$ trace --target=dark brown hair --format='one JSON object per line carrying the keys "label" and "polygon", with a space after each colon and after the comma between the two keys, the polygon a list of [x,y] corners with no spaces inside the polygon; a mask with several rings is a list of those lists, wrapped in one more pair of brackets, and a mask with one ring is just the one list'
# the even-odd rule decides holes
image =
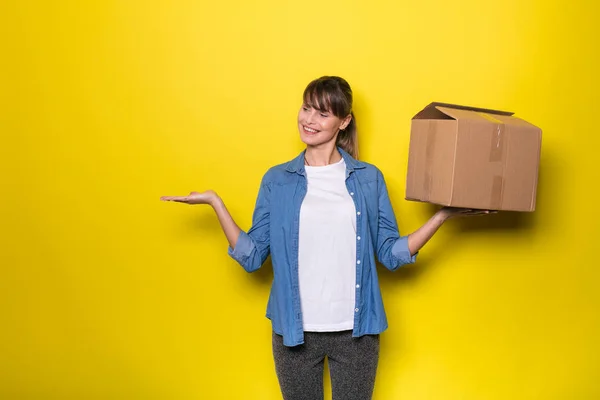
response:
{"label": "dark brown hair", "polygon": [[340,147],[354,158],[358,160],[358,148],[356,123],[352,109],[353,97],[352,91],[347,81],[340,77],[334,76],[324,76],[310,82],[306,88],[303,95],[303,99],[306,104],[322,112],[330,112],[341,120],[351,114],[351,121],[345,129],[339,131],[336,142],[336,145]]}

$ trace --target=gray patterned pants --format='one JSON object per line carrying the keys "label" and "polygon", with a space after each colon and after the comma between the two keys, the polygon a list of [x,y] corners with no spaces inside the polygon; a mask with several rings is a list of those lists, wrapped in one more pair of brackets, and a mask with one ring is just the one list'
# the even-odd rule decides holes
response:
{"label": "gray patterned pants", "polygon": [[287,347],[283,345],[283,338],[273,332],[272,344],[276,370],[284,400],[323,400],[323,389],[324,360],[327,356],[331,376],[333,400],[371,400],[373,391],[379,354],[379,335],[368,335],[357,338],[352,338],[352,331],[340,332],[304,332],[305,344],[293,347]]}

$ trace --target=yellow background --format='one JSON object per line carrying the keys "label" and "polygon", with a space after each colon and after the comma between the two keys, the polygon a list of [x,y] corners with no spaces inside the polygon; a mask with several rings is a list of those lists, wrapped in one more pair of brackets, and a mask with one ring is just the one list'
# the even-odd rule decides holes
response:
{"label": "yellow background", "polygon": [[270,346],[270,325],[264,314],[272,274],[269,266],[250,276],[226,255],[226,241],[210,208],[160,202],[158,197],[211,188],[219,192],[242,229],[248,229],[261,175],[272,165],[291,159],[302,149],[295,123],[303,88],[312,79],[329,73],[345,77],[353,85],[362,159],[376,164],[384,172],[402,233],[414,231],[435,211],[433,207],[403,200],[410,118],[432,100],[509,110],[544,129],[537,211],[531,214],[508,213],[449,222],[422,252],[416,265],[395,273],[379,273],[391,329],[383,334],[375,399],[600,399],[600,287],[597,196],[593,190],[598,181],[598,37],[598,6],[593,1],[383,1],[263,0],[255,2],[181,1],[3,1],[0,6],[0,169],[1,173],[0,338],[0,399],[279,399]]}

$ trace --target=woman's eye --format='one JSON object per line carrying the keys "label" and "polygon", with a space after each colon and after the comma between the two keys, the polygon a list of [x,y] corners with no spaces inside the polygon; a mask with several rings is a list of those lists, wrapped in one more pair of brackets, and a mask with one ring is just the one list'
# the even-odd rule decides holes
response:
{"label": "woman's eye", "polygon": [[328,117],[328,114],[323,113],[320,114],[322,118],[323,116],[324,118]]}

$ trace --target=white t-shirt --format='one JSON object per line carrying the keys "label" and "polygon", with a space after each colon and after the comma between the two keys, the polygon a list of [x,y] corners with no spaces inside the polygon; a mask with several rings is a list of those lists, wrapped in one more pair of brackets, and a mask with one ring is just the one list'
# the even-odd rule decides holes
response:
{"label": "white t-shirt", "polygon": [[354,203],[346,187],[346,165],[342,158],[339,163],[318,167],[306,166],[307,192],[300,209],[299,238],[299,284],[304,330],[316,332],[339,331],[353,329],[355,299],[356,267],[356,213]]}

